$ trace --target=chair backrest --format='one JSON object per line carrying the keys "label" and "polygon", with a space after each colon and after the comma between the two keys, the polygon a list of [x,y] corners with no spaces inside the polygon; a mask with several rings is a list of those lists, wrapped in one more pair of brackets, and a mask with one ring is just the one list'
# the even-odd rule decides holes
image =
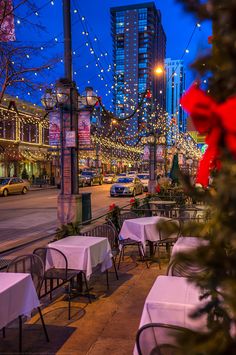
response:
{"label": "chair backrest", "polygon": [[136,344],[137,350],[139,355],[176,355],[178,347],[177,342],[175,337],[179,334],[185,332],[190,332],[192,331],[182,327],[167,324],[159,323],[148,323],[140,328],[137,333],[136,338]]}
{"label": "chair backrest", "polygon": [[148,217],[152,216],[152,212],[150,208],[149,203],[145,203],[139,206],[135,209],[135,213],[136,213],[140,216]]}
{"label": "chair backrest", "polygon": [[64,278],[67,279],[68,263],[67,259],[63,252],[55,248],[49,247],[41,247],[36,249],[33,252],[34,254],[40,257],[44,264],[45,271],[47,271],[47,274],[50,269],[57,269],[64,270]]}
{"label": "chair backrest", "polygon": [[95,226],[94,228],[83,233],[82,234],[82,235],[100,237],[107,238],[112,249],[117,245],[117,240],[116,242],[117,234],[117,233],[115,229],[110,225],[106,224],[102,224],[102,225]]}
{"label": "chair backrest", "polygon": [[27,255],[22,255],[15,258],[10,262],[7,268],[7,272],[22,273],[27,273],[31,274],[32,279],[37,293],[39,295],[42,284],[44,277],[44,265],[42,260],[38,255],[32,254],[25,254]]}
{"label": "chair backrest", "polygon": [[192,262],[188,261],[178,261],[174,259],[168,266],[167,271],[167,275],[169,276],[186,277],[190,278],[195,275],[201,273],[206,273],[206,268],[202,268]]}
{"label": "chair backrest", "polygon": [[159,233],[159,238],[160,240],[164,240],[170,238],[178,238],[180,234],[180,225],[178,220],[170,219],[166,220],[162,220],[159,226],[158,227],[158,223],[157,226]]}
{"label": "chair backrest", "polygon": [[186,208],[183,210],[180,209],[179,214],[179,219],[180,219],[185,222],[185,221],[187,222],[191,220],[195,220],[197,218],[197,214],[198,210],[196,208],[192,207],[193,208]]}
{"label": "chair backrest", "polygon": [[118,216],[118,220],[120,228],[122,227],[124,221],[128,219],[131,219],[138,218],[138,215],[135,213],[131,211],[127,211],[129,212],[125,212],[121,214]]}

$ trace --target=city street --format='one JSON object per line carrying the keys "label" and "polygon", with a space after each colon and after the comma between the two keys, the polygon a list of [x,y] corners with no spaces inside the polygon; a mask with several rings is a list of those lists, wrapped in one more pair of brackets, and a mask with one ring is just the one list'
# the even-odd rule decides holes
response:
{"label": "city street", "polygon": [[[5,198],[1,197],[0,200],[0,235],[1,241],[0,252],[14,246],[20,244],[54,233],[58,225],[57,222],[57,196],[60,190],[56,189],[43,189],[41,190],[31,191],[25,195],[13,195]],[[92,210],[92,217],[94,218],[104,214],[109,210],[109,205],[115,203],[120,206],[124,206],[128,204],[130,200],[130,197],[117,198],[111,198],[109,194],[111,184],[104,184],[101,186],[85,187],[80,190],[81,193],[86,192],[91,192]]]}

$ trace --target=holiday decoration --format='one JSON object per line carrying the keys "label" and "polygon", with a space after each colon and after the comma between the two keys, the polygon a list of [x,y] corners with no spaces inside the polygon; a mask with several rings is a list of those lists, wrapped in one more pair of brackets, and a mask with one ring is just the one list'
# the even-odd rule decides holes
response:
{"label": "holiday decoration", "polygon": [[188,111],[192,118],[194,124],[199,133],[206,135],[206,143],[208,146],[199,165],[196,182],[202,184],[205,188],[208,184],[208,180],[210,173],[217,165],[217,161],[219,158],[219,148],[223,143],[231,153],[236,157],[236,128],[235,123],[236,101],[236,96],[228,99],[223,104],[218,104],[208,95],[207,95],[194,84],[183,97],[181,101],[182,106]]}
{"label": "holiday decoration", "polygon": [[236,276],[235,268],[236,262],[236,193],[236,143],[235,112],[236,78],[235,60],[236,54],[236,25],[235,20],[236,2],[231,0],[213,0],[203,1],[179,0],[189,10],[202,20],[211,20],[213,24],[213,34],[212,53],[206,57],[198,59],[194,64],[201,76],[207,75],[208,79],[207,94],[196,87],[192,87],[183,99],[182,104],[190,113],[199,132],[206,134],[208,147],[199,168],[201,180],[206,187],[209,173],[216,163],[216,167],[220,158],[221,165],[213,179],[212,186],[207,190],[193,189],[187,179],[183,180],[193,200],[199,200],[206,205],[207,213],[203,223],[191,222],[191,224],[185,224],[182,231],[183,235],[200,237],[205,243],[191,251],[177,254],[174,260],[182,265],[191,265],[199,272],[190,273],[188,280],[200,289],[201,305],[196,307],[191,316],[198,322],[198,318],[205,319],[201,329],[193,329],[192,333],[186,332],[177,338],[179,349],[174,354],[209,355],[234,355],[236,350],[236,334],[235,330],[236,318],[236,305],[235,298]]}
{"label": "holiday decoration", "polygon": [[16,41],[15,40],[15,33],[14,20],[13,9],[12,0],[0,0],[0,42]]}

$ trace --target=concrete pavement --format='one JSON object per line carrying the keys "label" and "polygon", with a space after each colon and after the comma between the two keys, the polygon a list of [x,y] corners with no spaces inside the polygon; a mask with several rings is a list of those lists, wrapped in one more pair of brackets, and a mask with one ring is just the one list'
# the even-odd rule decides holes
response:
{"label": "concrete pavement", "polygon": [[[32,241],[43,236],[52,235],[58,227],[57,214],[57,198],[59,190],[54,188],[52,189],[39,188],[39,189],[32,191],[25,195],[19,195],[9,196],[5,198],[0,198],[0,252],[13,247],[18,244]],[[92,214],[93,218],[98,217],[108,212],[110,204],[115,203],[121,206],[129,205],[130,197],[120,198],[111,198],[109,194],[110,186],[108,183],[101,186],[86,187],[80,190],[82,192],[91,192]]]}
{"label": "concrete pavement", "polygon": [[[135,342],[135,337],[139,324],[145,299],[153,283],[158,275],[165,273],[167,267],[163,266],[161,271],[157,264],[153,264],[148,270],[145,264],[141,263],[137,266],[127,257],[122,265],[121,269],[119,273],[120,279],[116,281],[114,273],[110,273],[110,291],[106,290],[105,274],[96,274],[89,283],[94,287],[93,291],[99,298],[89,305],[86,299],[81,298],[74,299],[72,308],[73,318],[69,322],[67,316],[68,306],[62,296],[46,307],[43,311],[50,338],[50,343],[46,343],[37,314],[30,322],[32,324],[24,327],[23,339],[24,354],[45,354],[74,355],[132,355],[133,349]],[[0,338],[0,354],[15,354],[17,351],[17,322],[11,330],[7,329],[6,335],[6,339]]]}

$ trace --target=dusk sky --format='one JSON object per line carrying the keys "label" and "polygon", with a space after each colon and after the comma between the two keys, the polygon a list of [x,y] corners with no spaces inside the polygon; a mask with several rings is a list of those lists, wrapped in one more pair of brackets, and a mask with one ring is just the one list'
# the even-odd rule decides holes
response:
{"label": "dusk sky", "polygon": [[[112,97],[111,91],[112,81],[112,72],[108,65],[112,65],[112,47],[110,23],[110,7],[140,3],[150,2],[151,1],[125,0],[72,0],[72,23],[73,45],[74,54],[73,57],[73,66],[74,78],[81,93],[84,89],[84,87],[90,85],[94,87],[102,98],[109,109]],[[36,46],[42,49],[37,57],[42,56],[48,59],[51,57],[63,58],[62,0],[49,1],[43,0],[37,0],[38,11],[32,11],[27,16],[25,12],[18,13],[15,19],[17,40],[22,44],[27,43],[32,46]],[[182,5],[178,4],[176,0],[158,0],[154,2],[161,12],[163,25],[167,38],[167,57],[174,59],[180,59],[183,55],[197,21],[192,15],[183,11]],[[184,55],[184,60],[187,68],[192,61],[196,57],[205,52],[209,47],[207,40],[208,36],[211,35],[211,28],[209,24],[201,24],[201,27],[196,29],[190,44],[188,48],[189,52]],[[41,81],[47,86],[54,83],[56,79],[63,76],[63,63],[59,62],[47,71],[37,76],[37,80]],[[28,100],[38,103],[40,95],[36,92],[30,92],[24,97]],[[188,70],[187,83],[189,85],[195,76]],[[35,28],[30,23],[42,24],[43,28]],[[37,63],[38,59],[31,58],[32,63]],[[15,95],[22,96],[20,92],[14,92]]]}

